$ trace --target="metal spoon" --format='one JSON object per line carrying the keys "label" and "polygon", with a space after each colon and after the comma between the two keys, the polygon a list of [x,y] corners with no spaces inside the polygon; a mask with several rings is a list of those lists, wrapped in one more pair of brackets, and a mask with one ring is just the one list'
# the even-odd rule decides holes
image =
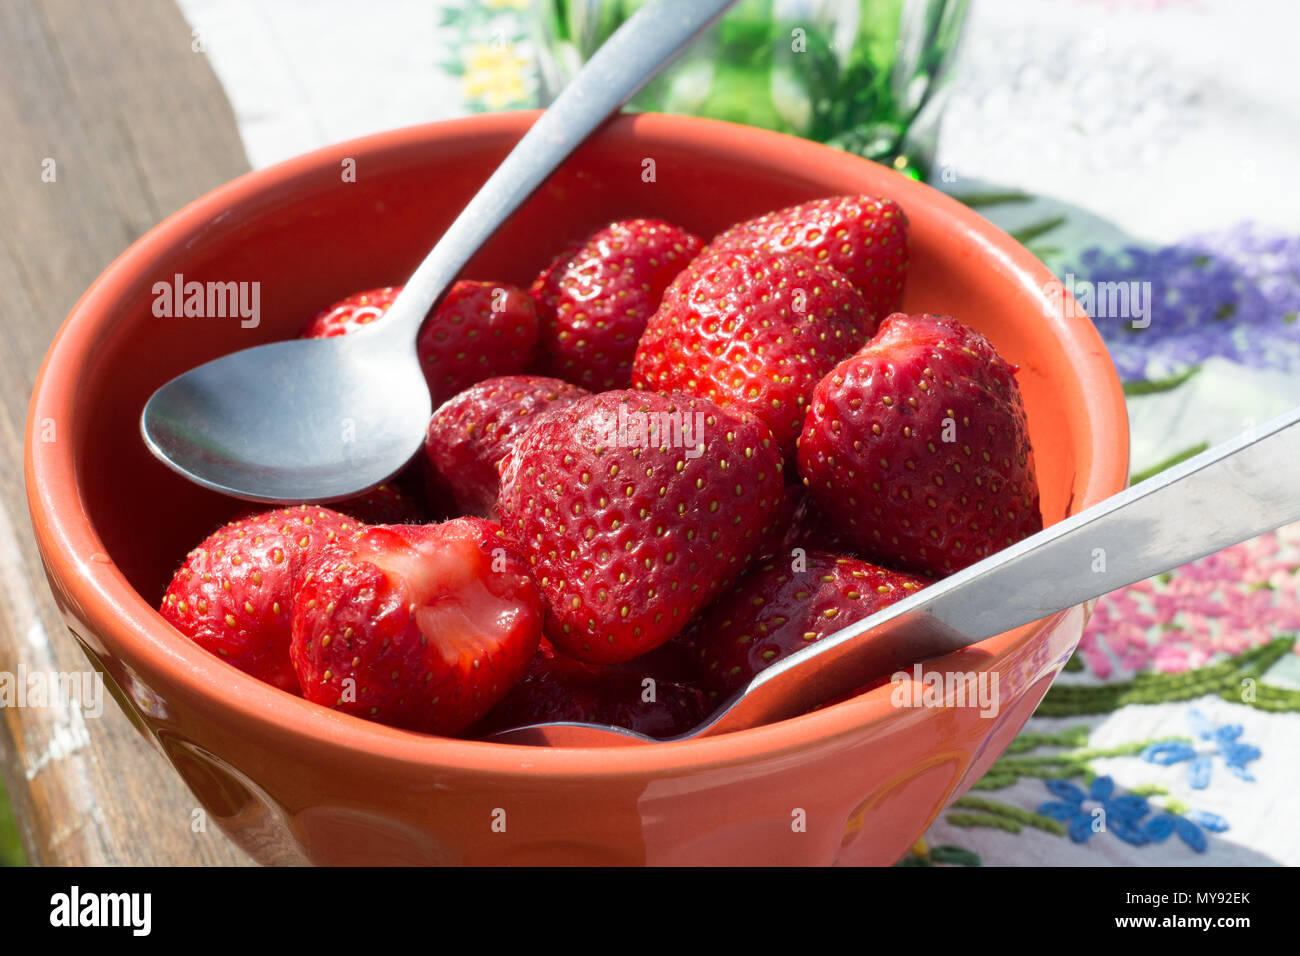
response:
{"label": "metal spoon", "polygon": [[[711,736],[786,719],[928,657],[945,654],[1169,570],[1300,518],[1300,407],[1248,431],[1017,543],[763,670],[704,723],[672,740]],[[485,738],[495,742],[573,747],[616,746],[659,741],[621,728],[578,723],[549,723],[502,731]]]}
{"label": "metal spoon", "polygon": [[399,471],[420,448],[431,413],[431,399],[415,353],[415,338],[424,319],[469,259],[548,177],[600,125],[726,9],[734,0],[660,0],[644,5],[610,37],[508,155],[413,274],[381,322],[344,337],[277,342],[221,357],[174,379],[156,391],[144,408],[140,427],[149,450],[178,473],[215,491],[259,502],[325,502],[345,498],[379,484]]}

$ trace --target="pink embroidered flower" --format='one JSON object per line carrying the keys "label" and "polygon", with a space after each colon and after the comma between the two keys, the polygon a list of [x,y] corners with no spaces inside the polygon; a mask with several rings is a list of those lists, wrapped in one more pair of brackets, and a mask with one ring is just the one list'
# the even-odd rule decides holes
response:
{"label": "pink embroidered flower", "polygon": [[[1207,665],[1217,654],[1237,655],[1286,633],[1300,632],[1300,524],[1295,524],[1208,556],[1165,576],[1144,581],[1101,598],[1078,647],[1081,657],[1094,676],[1105,681],[1113,675],[1125,678],[1148,668],[1169,674]],[[1293,651],[1300,654],[1300,641]]]}

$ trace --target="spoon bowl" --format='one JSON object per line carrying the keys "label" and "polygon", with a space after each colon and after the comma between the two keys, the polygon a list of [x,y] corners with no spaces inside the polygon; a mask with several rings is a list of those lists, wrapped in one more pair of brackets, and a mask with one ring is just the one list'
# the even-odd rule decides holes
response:
{"label": "spoon bowl", "polygon": [[420,448],[432,410],[430,394],[413,347],[397,347],[387,338],[361,335],[275,342],[218,358],[171,380],[152,395],[141,417],[142,437],[151,451],[188,479],[220,493],[260,502],[339,500],[382,483],[404,467]]}

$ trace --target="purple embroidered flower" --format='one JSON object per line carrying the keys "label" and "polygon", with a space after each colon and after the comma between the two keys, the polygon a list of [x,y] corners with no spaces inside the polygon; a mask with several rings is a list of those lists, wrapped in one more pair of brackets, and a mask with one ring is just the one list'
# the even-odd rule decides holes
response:
{"label": "purple embroidered flower", "polygon": [[1188,712],[1188,719],[1197,738],[1215,744],[1211,750],[1199,750],[1189,743],[1172,741],[1152,744],[1143,750],[1140,755],[1147,762],[1165,766],[1188,761],[1188,783],[1194,789],[1206,789],[1211,779],[1213,757],[1220,756],[1228,770],[1241,779],[1250,782],[1255,780],[1245,765],[1261,756],[1259,748],[1237,740],[1243,732],[1242,725],[1214,725],[1199,710],[1193,709]]}
{"label": "purple embroidered flower", "polygon": [[[1057,800],[1044,803],[1038,807],[1038,813],[1065,824],[1070,839],[1076,843],[1085,843],[1095,831],[1108,830],[1129,844],[1137,846],[1146,844],[1150,839],[1144,828],[1143,819],[1151,810],[1147,798],[1134,794],[1116,794],[1113,779],[1108,776],[1101,776],[1094,779],[1087,793],[1067,780],[1045,779],[1044,783]],[[1098,806],[1084,808],[1085,801],[1090,801]],[[1100,821],[1098,830],[1094,830],[1094,821]]]}
{"label": "purple embroidered flower", "polygon": [[1076,266],[1063,272],[1096,283],[1123,283],[1113,289],[1150,289],[1149,326],[1135,329],[1131,308],[1128,314],[1108,316],[1099,290],[1093,318],[1124,381],[1164,378],[1217,355],[1252,367],[1292,370],[1300,368],[1300,235],[1284,235],[1247,222],[1227,230],[1190,237],[1177,244],[1158,248],[1130,246],[1114,253],[1095,247],[1085,250]]}

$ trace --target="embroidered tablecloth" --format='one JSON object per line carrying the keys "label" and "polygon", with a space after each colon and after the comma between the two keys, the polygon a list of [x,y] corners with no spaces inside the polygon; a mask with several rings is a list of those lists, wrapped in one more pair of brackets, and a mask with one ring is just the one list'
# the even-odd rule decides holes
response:
{"label": "embroidered tablecloth", "polygon": [[[932,174],[932,184],[963,199],[1026,242],[1078,295],[1092,295],[1092,312],[1129,393],[1134,476],[1139,478],[1300,403],[1300,140],[1300,90],[1291,46],[1300,26],[1300,6],[1253,0],[975,0]],[[1293,525],[1101,599],[1078,651],[1024,730],[976,787],[942,814],[902,865],[1183,864],[1300,864],[1300,827],[1294,805],[1300,789],[1300,528]],[[466,112],[535,105],[536,91],[526,0],[492,0],[474,5],[403,0],[361,5],[343,0],[288,0],[266,5],[183,0],[180,4],[231,99],[251,163],[258,167],[342,138]]]}

